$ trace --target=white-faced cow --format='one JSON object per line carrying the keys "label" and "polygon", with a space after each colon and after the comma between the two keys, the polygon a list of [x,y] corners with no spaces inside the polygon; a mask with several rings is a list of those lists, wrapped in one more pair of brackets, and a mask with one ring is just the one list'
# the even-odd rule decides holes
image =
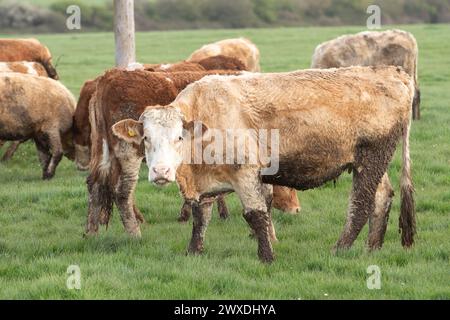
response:
{"label": "white-faced cow", "polygon": [[[400,225],[403,246],[412,246],[415,227],[413,188],[410,172],[409,137],[414,89],[414,81],[398,67],[352,67],[339,69],[298,71],[289,73],[251,74],[236,76],[209,76],[190,85],[180,93],[174,102],[165,106],[149,106],[138,119],[122,120],[113,126],[112,131],[121,141],[115,152],[129,153],[144,141],[146,158],[149,169],[149,180],[162,185],[173,181],[190,183],[190,186],[179,186],[190,192],[183,196],[193,204],[193,230],[188,252],[197,253],[202,251],[206,229],[211,216],[210,211],[212,200],[219,193],[235,190],[245,208],[244,217],[254,232],[258,241],[258,255],[262,261],[270,262],[274,259],[271,241],[275,236],[270,214],[271,183],[301,190],[314,188],[336,178],[344,171],[353,172],[353,183],[346,225],[335,247],[342,250],[351,246],[369,219],[368,249],[380,248],[383,241],[392,194],[386,172],[399,140],[403,139],[403,167],[401,179],[401,202]],[[268,165],[232,163],[210,164],[203,158],[201,164],[186,161],[184,149],[194,144],[194,151],[200,143],[203,148],[210,147],[212,131],[226,137],[230,130],[245,130],[248,139],[258,144],[267,144],[267,138],[253,133],[259,130],[275,130],[279,135],[276,161],[280,167],[275,174],[263,174]],[[246,157],[251,158],[255,153],[246,147]]]}

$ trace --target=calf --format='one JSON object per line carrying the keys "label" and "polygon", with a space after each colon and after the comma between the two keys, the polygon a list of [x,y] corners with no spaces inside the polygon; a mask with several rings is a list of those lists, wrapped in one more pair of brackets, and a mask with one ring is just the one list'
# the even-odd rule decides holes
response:
{"label": "calf", "polygon": [[55,68],[52,66],[52,56],[48,48],[43,45],[36,39],[0,39],[0,61],[8,62],[21,61],[32,61],[40,63],[45,69],[49,77],[56,80],[59,78]]}
{"label": "calf", "polygon": [[[334,249],[345,249],[351,246],[365,224],[369,220],[369,250],[381,247],[387,222],[392,194],[386,173],[399,139],[403,139],[403,166],[401,180],[400,228],[402,233],[402,244],[406,247],[412,246],[415,227],[413,188],[410,170],[409,137],[414,89],[414,81],[399,67],[353,67],[339,69],[298,71],[289,73],[255,74],[223,77],[209,76],[185,88],[170,105],[162,106],[149,106],[138,120],[129,119],[118,122],[111,128],[114,135],[121,140],[118,151],[127,153],[144,145],[150,180],[161,185],[174,181],[176,172],[178,183],[190,183],[179,188],[189,191],[183,196],[192,203],[194,220],[189,252],[198,253],[202,252],[205,233],[210,219],[210,210],[213,197],[224,192],[236,191],[245,209],[244,217],[258,239],[258,255],[262,261],[271,262],[273,258],[271,239],[276,240],[270,214],[272,192],[269,183],[304,190],[314,188],[336,178],[344,171],[353,172],[353,184],[345,227]],[[270,138],[271,148],[276,151],[269,168],[278,165],[277,173],[267,171],[268,164],[256,163],[225,162],[219,150],[213,149],[221,161],[207,164],[204,156],[201,163],[186,161],[184,150],[210,147],[212,134],[215,142],[217,132],[228,142],[230,130],[243,130],[248,141],[260,146],[269,143],[254,132],[262,129],[278,132],[280,139]],[[244,146],[245,159],[252,158],[257,151]]]}
{"label": "calf", "polygon": [[52,79],[25,74],[15,73],[0,74],[0,115],[0,140],[22,140],[33,139],[36,145],[43,170],[43,179],[49,179],[53,177],[57,166],[63,155],[73,159],[72,130],[72,119],[76,103],[72,94],[60,83]]}
{"label": "calf", "polygon": [[420,92],[417,73],[418,63],[418,48],[416,40],[412,34],[401,30],[389,30],[381,32],[374,31],[368,32],[363,32],[353,35],[345,35],[321,44],[316,48],[312,59],[312,68],[330,68],[356,66],[380,66],[385,65],[402,66],[407,73],[413,78],[415,87],[415,93],[413,105],[413,119],[420,119]]}
{"label": "calf", "polygon": [[239,38],[235,39],[228,39],[205,45],[192,53],[186,61],[191,62],[197,62],[206,58],[222,55],[223,56],[232,57],[237,59],[245,65],[245,70],[253,72],[260,72],[260,56],[259,49],[249,40],[245,38]]}
{"label": "calf", "polygon": [[[21,61],[19,62],[0,62],[0,73],[9,72],[15,72],[35,75],[39,76],[48,77],[48,75],[45,69],[41,64],[36,62]],[[6,161],[10,160],[16,151],[19,146],[23,141],[13,141],[3,156],[1,161]],[[6,142],[4,141],[0,141],[0,148]]]}

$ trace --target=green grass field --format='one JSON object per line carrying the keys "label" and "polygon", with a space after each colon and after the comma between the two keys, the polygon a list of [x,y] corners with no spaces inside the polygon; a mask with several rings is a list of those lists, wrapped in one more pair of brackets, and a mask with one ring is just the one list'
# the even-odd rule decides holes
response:
{"label": "green grass field", "polygon": [[[393,299],[450,299],[450,218],[450,25],[401,26],[416,35],[420,48],[420,82],[422,90],[422,120],[413,124],[411,142],[418,222],[417,244],[407,252],[401,246],[398,232],[400,156],[398,151],[389,170],[396,194],[383,250],[369,254],[364,248],[367,231],[366,227],[350,251],[334,256],[330,251],[343,228],[351,180],[350,175],[344,173],[335,186],[330,184],[318,189],[299,193],[303,211],[295,217],[275,211],[274,220],[280,242],[275,245],[276,261],[270,266],[261,264],[256,257],[256,242],[248,237],[249,232],[241,213],[242,208],[233,194],[228,201],[232,216],[226,221],[221,221],[215,212],[207,234],[204,255],[198,257],[186,256],[185,252],[191,232],[191,223],[179,224],[176,219],[181,202],[176,185],[159,190],[148,183],[146,169],[143,165],[137,192],[137,203],[149,223],[142,228],[142,240],[130,240],[125,234],[116,209],[111,225],[96,238],[82,239],[87,207],[85,173],[76,171],[74,164],[65,159],[60,165],[53,180],[46,182],[40,180],[41,174],[34,146],[30,143],[23,145],[10,163],[0,164],[0,298],[15,299],[87,299],[118,298],[147,299]],[[227,37],[246,36],[252,39],[261,50],[263,71],[286,71],[308,67],[314,47],[323,41],[345,33],[361,31],[355,27],[323,28],[197,31],[141,33],[137,34],[138,61],[150,63],[181,60],[202,44]],[[63,83],[77,95],[82,84],[113,65],[114,57],[113,35],[109,33],[84,34],[38,35],[41,41],[49,46],[55,57],[61,57],[58,67]],[[68,265],[80,265],[82,290],[67,290],[66,284]],[[381,290],[369,290],[366,285],[368,265],[378,265],[381,270]]]}

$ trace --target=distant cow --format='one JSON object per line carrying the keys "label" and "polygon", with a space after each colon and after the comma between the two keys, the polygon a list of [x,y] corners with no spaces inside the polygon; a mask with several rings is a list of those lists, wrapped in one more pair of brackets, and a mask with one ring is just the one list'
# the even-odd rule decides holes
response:
{"label": "distant cow", "polygon": [[175,63],[159,64],[144,64],[143,66],[145,70],[155,72],[179,72],[183,71],[192,72],[198,72],[216,70],[224,70],[245,71],[249,71],[243,63],[239,60],[235,58],[220,55],[218,56],[208,57],[203,59],[196,62],[192,62],[184,61]]}
{"label": "distant cow", "polygon": [[56,80],[59,78],[55,68],[52,66],[52,56],[48,48],[43,45],[36,39],[0,39],[0,61],[6,62],[29,61],[39,62],[45,69],[49,77]]}
{"label": "distant cow", "polygon": [[[414,81],[398,67],[354,67],[326,70],[306,70],[287,73],[255,74],[222,77],[210,76],[189,85],[169,106],[148,106],[137,122],[136,118],[120,121],[113,126],[112,131],[121,142],[116,144],[115,152],[134,158],[145,143],[146,164],[149,168],[149,180],[164,185],[176,179],[181,188],[190,191],[183,196],[192,203],[194,220],[189,252],[196,254],[202,251],[205,234],[211,216],[210,209],[215,196],[224,192],[236,191],[245,209],[244,217],[254,232],[258,241],[258,255],[262,261],[269,262],[274,259],[271,241],[276,239],[270,215],[272,193],[270,183],[303,190],[314,188],[338,177],[345,171],[353,171],[353,184],[345,228],[334,248],[345,249],[350,247],[369,219],[368,249],[381,248],[393,193],[386,173],[399,140],[403,140],[403,167],[401,177],[401,192],[400,227],[402,234],[402,244],[406,247],[412,246],[415,229],[413,190],[410,169],[409,137],[414,89]],[[258,144],[264,143],[261,137],[251,133],[260,129],[277,129],[279,133],[278,170],[276,174],[262,175],[263,165],[247,164],[191,164],[185,161],[183,150],[193,145],[208,144],[210,128],[220,132],[224,138],[232,130],[241,130],[247,128],[247,138]],[[257,150],[244,149],[246,156],[251,157]],[[139,233],[134,229],[126,229],[133,234]],[[133,220],[130,225],[137,226]]]}
{"label": "distant cow", "polygon": [[[0,62],[0,73],[9,72],[15,72],[35,75],[39,76],[48,77],[48,75],[44,67],[39,63],[35,62],[23,61],[18,62]],[[14,154],[21,142],[22,141],[13,141],[3,156],[1,161],[8,161]],[[0,141],[0,148],[6,142],[4,141]]]}
{"label": "distant cow", "polygon": [[17,61],[19,62],[0,62],[0,72],[15,72],[34,75],[39,76],[48,77],[48,75],[43,65],[37,62],[21,61]]}
{"label": "distant cow", "polygon": [[413,119],[420,119],[420,91],[418,81],[418,48],[416,40],[412,34],[401,30],[387,30],[389,31],[378,32],[374,31],[368,32],[363,32],[353,35],[345,35],[321,44],[316,48],[312,59],[312,68],[327,68],[357,66],[378,66],[387,65],[400,66],[414,79],[415,89],[415,94],[413,108]]}
{"label": "distant cow", "polygon": [[253,72],[260,72],[260,56],[259,49],[249,40],[245,38],[238,38],[236,39],[228,39],[205,45],[192,53],[186,61],[193,62],[197,62],[206,58],[222,55],[224,56],[236,58],[244,64],[246,70]]}
{"label": "distant cow", "polygon": [[13,141],[33,139],[36,145],[43,170],[43,179],[49,179],[54,176],[55,170],[63,155],[73,159],[72,130],[72,119],[75,109],[75,100],[72,94],[60,83],[52,79],[25,74],[15,73],[0,74],[0,120],[0,139]]}

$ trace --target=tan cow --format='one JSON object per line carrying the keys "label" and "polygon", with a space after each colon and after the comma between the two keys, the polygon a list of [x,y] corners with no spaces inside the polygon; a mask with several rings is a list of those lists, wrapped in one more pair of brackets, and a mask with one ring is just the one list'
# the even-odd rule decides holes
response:
{"label": "tan cow", "polygon": [[[23,61],[18,62],[0,62],[0,73],[7,72],[15,72],[35,75],[39,76],[48,77],[48,75],[44,67],[39,63],[35,62]],[[22,141],[13,141],[5,153],[0,161],[6,161],[10,160],[16,151],[21,142]],[[6,142],[4,141],[0,141],[0,148]]]}
{"label": "tan cow", "polygon": [[375,31],[367,32],[363,32],[353,35],[345,35],[321,44],[316,48],[312,59],[312,68],[331,68],[355,66],[379,66],[386,65],[401,66],[414,79],[415,89],[415,94],[413,106],[413,119],[420,119],[420,90],[418,80],[418,47],[415,37],[410,33],[400,30],[389,30],[381,32]]}
{"label": "tan cow", "polygon": [[[194,220],[189,252],[194,254],[202,251],[206,229],[211,216],[210,209],[215,195],[235,190],[245,208],[244,217],[254,232],[258,241],[258,254],[261,260],[268,262],[273,260],[272,240],[276,239],[270,215],[272,192],[269,183],[303,190],[317,187],[349,170],[353,173],[353,184],[345,227],[336,245],[335,249],[345,249],[351,246],[369,219],[368,249],[380,248],[383,241],[392,196],[391,187],[386,172],[399,140],[403,139],[403,168],[401,178],[401,198],[400,227],[402,234],[402,244],[406,247],[412,246],[415,227],[413,188],[410,170],[409,137],[414,89],[414,81],[398,67],[353,67],[327,70],[306,70],[287,73],[249,74],[238,76],[209,76],[190,85],[178,95],[175,101],[167,106],[149,106],[137,121],[133,119],[123,120],[115,124],[112,129],[113,134],[124,142],[116,152],[126,152],[144,143],[150,181],[163,185],[177,179],[181,189],[188,190],[184,197],[192,203]],[[216,139],[217,131],[228,143],[229,131],[239,131],[258,146],[269,144],[276,152],[269,164],[263,165],[261,160],[257,163],[224,162],[220,152],[223,142],[214,152],[219,155],[219,162],[209,164],[204,156],[199,164],[186,157],[185,150],[209,147]],[[255,133],[260,130],[279,134],[279,139],[270,138],[270,143]],[[245,146],[247,160],[251,159],[257,151]],[[267,169],[279,165],[276,173],[265,174]],[[243,146],[234,145],[237,150]]]}
{"label": "tan cow", "polygon": [[33,139],[36,145],[43,170],[43,179],[49,179],[53,177],[57,166],[64,154],[73,160],[72,129],[72,119],[75,109],[76,102],[72,94],[60,83],[52,79],[25,74],[15,73],[2,73],[0,77],[0,115],[0,139],[11,141]]}
{"label": "tan cow", "polygon": [[49,77],[56,80],[59,78],[55,68],[52,66],[52,56],[48,48],[43,45],[36,39],[0,39],[0,61],[6,62],[25,61],[32,61],[40,63],[45,69]]}
{"label": "tan cow", "polygon": [[260,56],[259,49],[249,40],[245,38],[239,38],[235,39],[228,39],[205,45],[192,53],[186,61],[195,62],[211,57],[221,55],[235,58],[241,61],[245,65],[245,69],[252,72],[260,72]]}

